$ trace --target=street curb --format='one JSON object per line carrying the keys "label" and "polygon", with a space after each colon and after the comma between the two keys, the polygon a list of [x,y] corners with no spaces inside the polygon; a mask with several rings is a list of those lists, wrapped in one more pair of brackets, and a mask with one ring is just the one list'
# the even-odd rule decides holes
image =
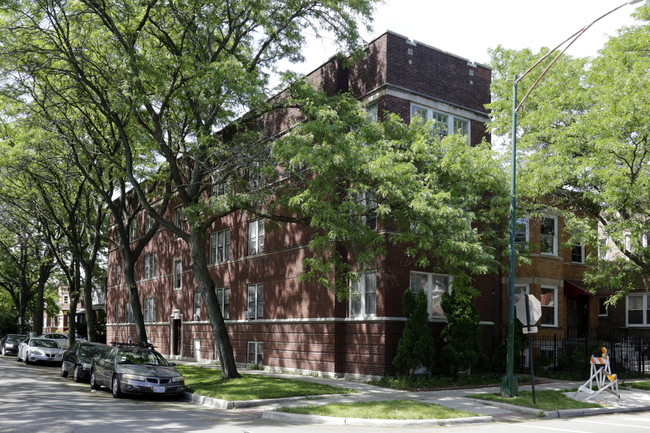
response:
{"label": "street curb", "polygon": [[250,408],[270,405],[275,404],[286,403],[305,400],[321,400],[327,398],[341,396],[346,394],[335,394],[321,395],[303,396],[289,397],[272,399],[246,400],[232,401],[204,396],[202,395],[185,392],[183,395],[183,400],[189,402],[200,405],[211,407],[218,409],[224,409],[228,410]]}
{"label": "street curb", "polygon": [[351,418],[296,414],[286,413],[274,411],[265,411],[262,415],[262,419],[281,421],[288,421],[332,425],[363,425],[367,426],[408,427],[447,426],[451,425],[470,424],[493,422],[493,416],[482,416],[462,418],[442,419],[410,420],[376,419]]}

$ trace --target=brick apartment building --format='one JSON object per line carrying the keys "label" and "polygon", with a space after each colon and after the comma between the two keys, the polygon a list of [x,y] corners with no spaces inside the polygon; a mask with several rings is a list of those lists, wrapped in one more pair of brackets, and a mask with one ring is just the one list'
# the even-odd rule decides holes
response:
{"label": "brick apartment building", "polygon": [[[236,212],[216,222],[208,244],[210,266],[222,285],[217,291],[238,363],[258,363],[268,368],[342,376],[376,376],[395,373],[392,363],[405,322],[402,311],[402,294],[409,287],[414,291],[424,288],[428,292],[430,320],[434,336],[438,336],[445,322],[439,306],[441,293],[450,289],[450,276],[417,267],[394,245],[374,270],[367,272],[354,289],[362,294],[358,301],[337,301],[334,293],[313,283],[299,281],[303,259],[308,257],[309,230],[288,223],[281,231],[264,229],[264,220],[249,220],[247,214]],[[462,131],[472,145],[488,138],[486,105],[490,100],[491,70],[487,67],[387,31],[369,44],[366,58],[350,68],[344,67],[341,59],[333,58],[310,74],[307,79],[330,94],[348,91],[365,104],[371,116],[393,111],[407,122],[415,115],[443,123],[447,130]],[[136,273],[149,340],[170,358],[208,360],[216,359],[211,328],[191,273],[187,245],[162,228],[145,249],[137,264]],[[558,241],[558,219],[553,217],[552,251],[534,256],[531,265],[517,272],[517,289],[535,294],[546,300],[544,308],[547,332],[566,328],[571,311],[595,311],[594,300],[581,291],[583,264],[574,262],[573,257]],[[136,337],[126,288],[122,285],[120,253],[111,249],[108,262],[107,319],[107,341],[123,341]],[[488,275],[475,278],[475,287],[481,293],[477,302],[486,346],[502,335],[507,289],[501,275]],[[539,243],[541,233],[536,221],[523,224],[524,242]],[[134,228],[134,237],[141,236],[146,221],[142,214]],[[170,209],[168,217],[172,220],[174,209]],[[379,221],[377,230],[383,230]]]}

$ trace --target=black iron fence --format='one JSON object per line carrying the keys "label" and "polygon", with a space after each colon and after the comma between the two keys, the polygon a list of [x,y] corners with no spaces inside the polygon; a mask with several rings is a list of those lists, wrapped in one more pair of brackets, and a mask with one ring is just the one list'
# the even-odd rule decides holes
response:
{"label": "black iron fence", "polygon": [[[605,347],[610,358],[611,370],[619,375],[634,376],[650,375],[650,336],[635,334],[634,330],[624,329],[595,330],[583,336],[563,338],[532,335],[530,341],[535,371],[542,377],[545,371],[574,372],[585,376],[589,373],[591,356],[602,356],[601,348]],[[529,370],[529,351],[527,347],[519,353],[517,369],[524,372]]]}

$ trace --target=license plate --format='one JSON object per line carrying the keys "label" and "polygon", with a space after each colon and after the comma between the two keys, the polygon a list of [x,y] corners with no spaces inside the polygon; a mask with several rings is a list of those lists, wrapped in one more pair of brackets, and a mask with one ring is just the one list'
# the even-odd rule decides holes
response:
{"label": "license plate", "polygon": [[165,388],[163,387],[153,387],[153,392],[158,393],[163,393],[165,392]]}

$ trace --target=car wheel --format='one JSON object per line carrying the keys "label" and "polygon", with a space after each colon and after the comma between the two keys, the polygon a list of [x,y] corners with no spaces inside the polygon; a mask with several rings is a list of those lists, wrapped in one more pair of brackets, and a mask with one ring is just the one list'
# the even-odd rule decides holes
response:
{"label": "car wheel", "polygon": [[65,367],[65,363],[62,362],[61,367],[60,376],[62,377],[66,377],[68,376],[68,372]]}
{"label": "car wheel", "polygon": [[101,385],[97,382],[96,377],[96,376],[94,369],[91,373],[90,380],[90,385],[91,389],[96,390],[100,389]]}
{"label": "car wheel", "polygon": [[30,353],[28,352],[26,352],[24,358],[24,363],[28,365],[32,363],[29,358],[30,357]]}
{"label": "car wheel", "polygon": [[73,380],[76,382],[80,382],[81,380],[81,378],[79,374],[79,370],[80,366],[75,366],[75,367],[73,371]]}
{"label": "car wheel", "polygon": [[113,377],[112,384],[112,394],[114,398],[119,398],[123,396],[123,394],[120,387],[120,381],[118,375],[114,375]]}

